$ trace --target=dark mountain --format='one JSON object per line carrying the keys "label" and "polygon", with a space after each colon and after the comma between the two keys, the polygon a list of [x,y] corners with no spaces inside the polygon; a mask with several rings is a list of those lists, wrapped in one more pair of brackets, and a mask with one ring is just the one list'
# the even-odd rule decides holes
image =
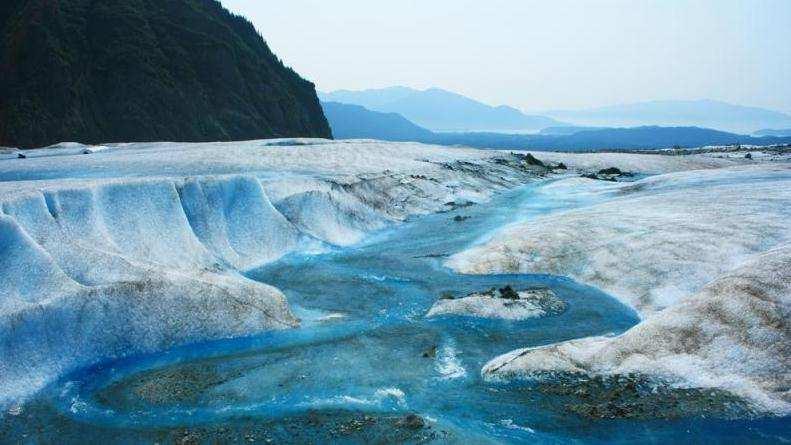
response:
{"label": "dark mountain", "polygon": [[514,108],[503,106],[493,107],[458,94],[440,89],[434,88],[421,91],[403,87],[391,87],[391,88],[356,91],[343,90],[330,93],[319,93],[322,101],[360,105],[374,111],[398,113],[420,126],[437,131],[534,131],[546,127],[564,125],[548,117],[527,115]]}
{"label": "dark mountain", "polygon": [[731,132],[748,134],[763,128],[791,128],[791,116],[780,112],[761,108],[741,106],[713,100],[693,100],[691,101],[654,101],[612,106],[583,110],[547,111],[545,115],[581,126],[620,127],[649,126],[693,126],[717,129]]}
{"label": "dark mountain", "polygon": [[380,139],[391,141],[417,141],[430,139],[434,134],[430,131],[418,126],[396,113],[382,113],[369,110],[361,106],[331,102],[322,102],[322,107],[331,127],[334,136],[339,139],[360,138]]}
{"label": "dark mountain", "polygon": [[216,0],[135,0],[113,1],[75,0],[2,0],[0,8],[0,145],[31,147],[73,140],[87,143],[167,140],[190,141],[229,140],[299,136],[332,137],[319,104],[313,85],[282,64],[249,22],[228,12]]}

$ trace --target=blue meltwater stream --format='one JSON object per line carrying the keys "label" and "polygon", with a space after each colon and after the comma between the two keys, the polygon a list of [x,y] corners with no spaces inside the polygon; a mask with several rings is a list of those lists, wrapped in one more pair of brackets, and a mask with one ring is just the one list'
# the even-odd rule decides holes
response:
{"label": "blue meltwater stream", "polygon": [[[363,244],[318,254],[295,254],[247,274],[251,278],[281,288],[302,324],[301,328],[252,337],[185,346],[159,354],[127,358],[78,371],[47,389],[16,417],[6,417],[0,430],[0,442],[158,442],[162,441],[288,443],[356,442],[557,443],[699,442],[760,442],[787,433],[784,419],[728,421],[696,417],[667,420],[601,420],[581,418],[541,402],[548,394],[534,394],[515,385],[484,382],[479,371],[487,361],[510,350],[588,336],[620,333],[639,322],[635,313],[607,294],[564,277],[531,274],[474,276],[457,274],[441,265],[449,255],[467,248],[508,223],[593,203],[598,198],[544,190],[545,181],[498,195],[488,203],[420,217],[372,236]],[[427,311],[444,291],[458,296],[506,285],[518,288],[549,286],[569,307],[563,314],[521,321],[507,321],[461,317],[424,318]],[[400,421],[409,413],[417,413],[425,424],[418,434]],[[458,214],[469,218],[454,222]]]}

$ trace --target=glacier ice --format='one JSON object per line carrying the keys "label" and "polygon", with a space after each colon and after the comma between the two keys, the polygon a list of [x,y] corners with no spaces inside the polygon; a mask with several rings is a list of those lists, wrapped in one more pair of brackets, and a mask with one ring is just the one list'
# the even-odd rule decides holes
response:
{"label": "glacier ice", "polygon": [[723,389],[753,403],[757,409],[781,415],[791,414],[791,400],[788,395],[791,334],[788,324],[791,307],[791,165],[780,162],[665,173],[629,183],[603,183],[575,177],[547,185],[547,193],[588,196],[591,204],[503,227],[483,243],[451,257],[446,264],[460,271],[472,273],[541,272],[565,275],[602,288],[638,310],[644,320],[620,336],[579,339],[541,347],[513,351],[492,360],[481,371],[488,379],[540,378],[557,372],[595,376],[642,374],[679,387]]}
{"label": "glacier ice", "polygon": [[593,375],[646,375],[679,387],[712,388],[724,389],[753,403],[761,411],[784,415],[791,413],[791,399],[788,392],[791,381],[788,365],[791,354],[791,246],[786,245],[752,257],[735,269],[719,277],[682,302],[651,316],[620,336],[585,338],[537,348],[517,350],[495,358],[484,366],[482,372],[487,379],[539,378],[546,373],[562,372]]}
{"label": "glacier ice", "polygon": [[670,306],[741,262],[745,258],[778,245],[791,237],[791,195],[791,167],[787,164],[772,164],[765,166],[747,166],[673,173],[651,177],[631,183],[603,183],[586,179],[572,178],[554,183],[549,187],[577,189],[577,193],[605,194],[603,202],[514,224],[494,233],[490,241],[453,256],[447,262],[448,266],[464,273],[490,273],[513,272],[565,275],[602,288],[646,315]]}
{"label": "glacier ice", "polygon": [[495,191],[535,178],[533,173],[490,161],[505,153],[435,147],[418,144],[367,141],[279,140],[213,143],[141,143],[92,146],[70,143],[28,152],[27,158],[5,157],[0,163],[0,405],[24,398],[64,373],[105,359],[158,350],[185,343],[254,334],[271,329],[285,329],[299,325],[282,293],[274,287],[244,278],[243,272],[296,251],[311,251],[324,245],[349,245],[360,241],[365,235],[412,214],[439,211],[449,200],[486,199]]}

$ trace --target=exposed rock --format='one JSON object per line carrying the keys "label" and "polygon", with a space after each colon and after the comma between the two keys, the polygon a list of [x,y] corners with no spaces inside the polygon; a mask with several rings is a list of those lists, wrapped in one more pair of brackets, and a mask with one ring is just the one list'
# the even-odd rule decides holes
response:
{"label": "exposed rock", "polygon": [[524,154],[518,153],[514,155],[523,162],[528,164],[529,165],[540,166],[544,167],[545,165],[543,162],[533,156],[532,154],[528,153]]}
{"label": "exposed rock", "polygon": [[443,204],[446,208],[439,211],[438,213],[446,213],[451,212],[458,209],[465,208],[475,205],[475,202],[469,201],[464,201],[458,202],[454,201],[450,201]]}
{"label": "exposed rock", "polygon": [[621,171],[621,170],[615,167],[611,167],[602,169],[595,173],[588,173],[582,174],[582,178],[583,177],[596,180],[609,181],[614,182],[621,178],[626,177],[630,177],[634,176],[633,173]]}
{"label": "exposed rock", "polygon": [[723,418],[733,418],[749,416],[755,414],[744,401],[724,391],[713,389],[676,388],[660,380],[651,379],[639,374],[628,374],[619,376],[593,377],[576,374],[552,373],[525,384],[518,390],[543,395],[535,401],[552,410],[575,414],[584,418],[601,419],[670,419],[695,416]]}
{"label": "exposed rock", "polygon": [[615,167],[611,167],[603,169],[602,169],[598,171],[598,175],[622,175],[623,173],[621,170]]}
{"label": "exposed rock", "polygon": [[511,152],[507,157],[495,158],[494,162],[512,167],[519,168],[539,174],[543,174],[549,171],[549,168],[540,160],[529,153],[521,153]]}
{"label": "exposed rock", "polygon": [[453,292],[449,291],[445,291],[441,293],[440,298],[441,299],[449,299],[451,300],[455,298],[455,296]]}
{"label": "exposed rock", "polygon": [[421,429],[425,427],[425,422],[418,414],[410,413],[398,422],[399,426],[404,428],[418,430],[416,429]]}
{"label": "exposed rock", "polygon": [[437,353],[437,347],[438,346],[434,345],[430,347],[430,348],[423,352],[422,357],[425,358],[435,358]]}
{"label": "exposed rock", "polygon": [[499,297],[502,298],[516,300],[520,299],[520,295],[515,291],[513,289],[510,285],[506,285],[505,287],[499,289]]}

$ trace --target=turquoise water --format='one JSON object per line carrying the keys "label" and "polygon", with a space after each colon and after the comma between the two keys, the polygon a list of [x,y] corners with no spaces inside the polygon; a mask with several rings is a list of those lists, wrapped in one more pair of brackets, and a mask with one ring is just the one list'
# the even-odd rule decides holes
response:
{"label": "turquoise water", "polygon": [[[54,384],[16,414],[3,417],[0,442],[149,442],[190,440],[200,442],[423,442],[427,441],[463,443],[500,442],[568,443],[697,442],[765,443],[789,438],[787,419],[723,420],[695,417],[666,420],[588,420],[558,408],[549,395],[524,386],[484,383],[479,370],[490,359],[517,348],[542,345],[575,338],[621,332],[639,322],[635,313],[604,292],[566,278],[546,275],[459,275],[441,266],[447,256],[480,241],[498,227],[547,213],[593,203],[595,198],[544,192],[540,182],[498,196],[490,203],[419,217],[370,237],[364,244],[317,254],[295,254],[247,274],[251,278],[279,287],[303,322],[300,329],[181,347],[160,354],[132,357],[83,369]],[[424,314],[444,291],[460,295],[508,284],[516,288],[548,286],[569,306],[561,315],[516,322],[458,317],[424,318]],[[402,426],[398,420],[408,413],[418,413],[428,425],[419,432]],[[458,214],[469,218],[459,222],[453,220]]]}

